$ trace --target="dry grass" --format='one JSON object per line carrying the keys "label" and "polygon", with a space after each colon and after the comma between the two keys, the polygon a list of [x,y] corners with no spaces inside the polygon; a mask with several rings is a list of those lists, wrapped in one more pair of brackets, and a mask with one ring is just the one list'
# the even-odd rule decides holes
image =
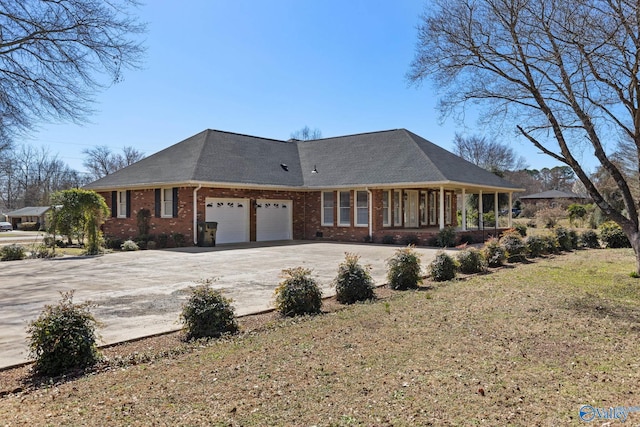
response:
{"label": "dry grass", "polygon": [[[243,319],[241,336],[190,346],[181,344],[178,336],[165,336],[107,350],[113,362],[95,373],[67,381],[11,393],[0,399],[0,424],[13,426],[56,425],[225,425],[238,426],[295,425],[349,426],[354,425],[583,425],[577,414],[582,403],[600,407],[640,405],[640,362],[637,357],[637,343],[640,336],[640,282],[628,276],[634,260],[631,250],[590,250],[503,268],[486,275],[471,276],[419,291],[399,292],[381,290],[381,301],[344,308],[331,300],[324,315],[299,319],[282,319],[272,314]],[[0,390],[11,390],[26,370],[0,373]],[[631,425],[640,423],[640,413],[631,413],[628,421]]]}

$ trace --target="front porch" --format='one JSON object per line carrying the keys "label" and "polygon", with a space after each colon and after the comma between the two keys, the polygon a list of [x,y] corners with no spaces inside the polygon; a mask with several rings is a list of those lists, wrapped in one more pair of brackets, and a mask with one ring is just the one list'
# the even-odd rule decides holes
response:
{"label": "front porch", "polygon": [[454,228],[458,241],[484,242],[489,237],[498,236],[513,226],[512,209],[513,191],[503,191],[496,189],[449,185],[437,187],[408,188],[374,191],[371,202],[375,207],[369,234],[373,242],[396,243],[413,243],[421,245],[433,245],[439,233],[446,228]]}
{"label": "front porch", "polygon": [[[436,240],[441,230],[439,227],[430,227],[426,228],[414,228],[390,229],[380,230],[374,233],[372,243],[399,244],[405,245],[412,244],[420,246],[438,246]],[[510,227],[496,227],[481,229],[467,229],[463,230],[462,227],[452,227],[456,235],[456,245],[463,243],[483,243],[488,239],[494,237],[498,237]]]}

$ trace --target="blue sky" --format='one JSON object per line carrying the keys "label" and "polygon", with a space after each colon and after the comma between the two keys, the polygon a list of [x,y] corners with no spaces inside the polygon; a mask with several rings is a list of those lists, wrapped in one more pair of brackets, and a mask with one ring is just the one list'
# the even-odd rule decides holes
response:
{"label": "blue sky", "polygon": [[[150,25],[145,44],[148,50],[143,69],[126,72],[124,81],[97,95],[96,114],[85,124],[44,124],[28,143],[46,147],[73,168],[82,171],[83,149],[103,144],[116,151],[125,146],[132,146],[149,155],[208,128],[278,139],[288,139],[291,133],[305,126],[320,129],[324,137],[400,128],[406,128],[449,150],[455,133],[490,135],[472,120],[462,124],[449,119],[441,123],[436,109],[437,95],[428,82],[418,88],[408,86],[405,77],[414,54],[417,26],[424,6],[423,0],[351,0],[347,1],[275,0],[270,1],[226,0],[150,0],[140,8],[140,17]],[[515,141],[509,130],[500,142],[509,143],[534,168],[551,167],[557,164],[524,142]]]}

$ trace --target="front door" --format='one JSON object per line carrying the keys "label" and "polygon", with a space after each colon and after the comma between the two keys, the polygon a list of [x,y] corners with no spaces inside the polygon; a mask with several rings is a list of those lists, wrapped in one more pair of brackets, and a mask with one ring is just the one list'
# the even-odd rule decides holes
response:
{"label": "front door", "polygon": [[404,192],[407,196],[404,213],[405,217],[405,228],[418,228],[419,206],[419,192],[412,190],[408,190]]}

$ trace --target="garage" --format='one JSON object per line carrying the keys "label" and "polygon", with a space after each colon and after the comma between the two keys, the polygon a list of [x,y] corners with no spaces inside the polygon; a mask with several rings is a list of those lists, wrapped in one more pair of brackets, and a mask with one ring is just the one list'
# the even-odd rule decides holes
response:
{"label": "garage", "polygon": [[250,209],[249,199],[225,198],[206,198],[205,202],[206,204],[205,221],[210,222],[217,222],[216,244],[247,242],[249,241],[249,215]]}
{"label": "garage", "polygon": [[256,202],[256,241],[292,240],[292,215],[293,205],[292,200],[278,200],[258,199]]}

